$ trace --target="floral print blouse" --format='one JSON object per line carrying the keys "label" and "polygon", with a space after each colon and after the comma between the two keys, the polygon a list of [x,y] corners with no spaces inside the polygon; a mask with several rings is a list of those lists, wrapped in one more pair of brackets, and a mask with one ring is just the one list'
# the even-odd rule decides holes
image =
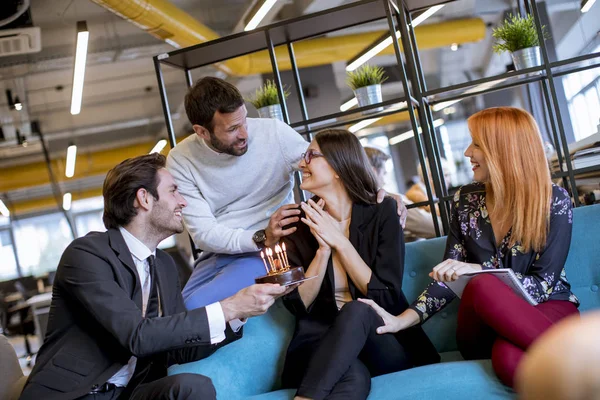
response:
{"label": "floral print blouse", "polygon": [[[519,242],[511,247],[509,243],[511,233],[510,229],[498,247],[496,242],[486,206],[485,187],[483,183],[473,183],[462,187],[454,196],[450,221],[450,231],[447,239],[444,260],[449,258],[464,262],[480,264],[483,269],[502,268],[512,268],[522,285],[537,302],[544,302],[548,300],[567,300],[579,306],[579,301],[571,291],[566,276],[564,266],[570,246],[572,227],[572,210],[571,199],[565,190],[553,184],[550,227],[545,248],[539,252],[532,251],[524,252]],[[456,297],[444,283],[433,281],[410,307],[418,313],[422,322],[443,308]]]}

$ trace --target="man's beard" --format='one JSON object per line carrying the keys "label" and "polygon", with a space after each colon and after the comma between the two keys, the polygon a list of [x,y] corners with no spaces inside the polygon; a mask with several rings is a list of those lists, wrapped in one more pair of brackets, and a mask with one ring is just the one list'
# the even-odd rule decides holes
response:
{"label": "man's beard", "polygon": [[248,142],[246,139],[246,145],[243,149],[238,149],[234,146],[239,142],[229,145],[227,145],[222,142],[211,132],[210,135],[210,143],[212,148],[219,152],[235,156],[242,156],[247,152],[248,148]]}

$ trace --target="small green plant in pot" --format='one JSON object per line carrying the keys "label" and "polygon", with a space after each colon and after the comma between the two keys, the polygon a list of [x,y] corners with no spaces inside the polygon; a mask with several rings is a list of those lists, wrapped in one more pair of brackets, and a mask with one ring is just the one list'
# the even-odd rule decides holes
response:
{"label": "small green plant in pot", "polygon": [[[510,52],[517,70],[541,66],[541,58],[539,45],[540,41],[533,16],[528,14],[525,18],[509,14],[503,23],[497,28],[493,29],[492,35],[496,41],[492,49],[497,53],[500,54],[506,51]],[[545,26],[541,26],[544,34],[544,38],[546,38]]]}
{"label": "small green plant in pot", "polygon": [[[353,91],[358,101],[359,107],[362,107],[382,102],[381,85],[387,78],[382,67],[365,64],[357,69],[347,73],[347,84]],[[369,112],[375,112],[380,111],[384,108],[382,107],[373,110],[369,110]]]}
{"label": "small green plant in pot", "polygon": [[[267,80],[264,85],[257,89],[251,98],[247,99],[257,110],[261,118],[275,118],[283,121],[283,116],[281,108],[280,101],[276,84],[272,80]],[[290,92],[284,85],[283,89],[285,98],[289,96]]]}

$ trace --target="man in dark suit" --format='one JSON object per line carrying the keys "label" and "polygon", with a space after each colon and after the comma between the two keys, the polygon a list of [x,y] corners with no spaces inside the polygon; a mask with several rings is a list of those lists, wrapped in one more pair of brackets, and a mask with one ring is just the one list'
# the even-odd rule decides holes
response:
{"label": "man in dark suit", "polygon": [[189,311],[184,308],[176,268],[171,257],[156,248],[160,242],[173,234],[183,232],[182,210],[186,204],[169,172],[165,168],[165,158],[158,153],[126,160],[111,170],[105,179],[103,193],[105,206],[103,220],[108,232],[93,232],[72,242],[61,257],[53,287],[53,297],[45,341],[38,354],[36,364],[21,395],[21,399],[152,399],[216,399],[215,390],[209,378],[195,374],[165,375],[170,364],[188,362],[209,356],[219,347],[241,337],[241,319],[264,313],[285,288],[278,285],[253,285],[220,302]]}

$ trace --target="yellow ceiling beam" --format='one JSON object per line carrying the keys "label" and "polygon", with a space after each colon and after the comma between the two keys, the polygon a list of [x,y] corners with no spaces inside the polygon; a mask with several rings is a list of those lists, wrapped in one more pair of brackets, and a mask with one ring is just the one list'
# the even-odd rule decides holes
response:
{"label": "yellow ceiling beam", "polygon": [[[43,198],[28,200],[16,203],[7,204],[12,216],[17,216],[33,212],[53,209],[58,210],[59,205],[57,203],[54,197],[47,197]],[[76,191],[72,192],[72,201],[75,201],[88,198],[100,196],[102,195],[102,189],[100,188],[93,189],[82,191]]]}
{"label": "yellow ceiling beam", "polygon": [[[134,24],[155,37],[183,48],[213,40],[218,39],[218,34],[167,0],[92,0],[92,1]],[[299,68],[330,64],[334,62],[349,60],[361,52],[386,32],[378,31],[338,36],[331,36],[305,40],[294,43],[295,54]],[[478,17],[417,26],[415,30],[418,45],[421,50],[479,41],[485,38],[486,30],[484,21]],[[214,65],[228,74],[239,76],[272,72],[270,57],[267,51],[260,51]],[[291,66],[285,46],[278,46],[276,52],[279,68],[287,71]],[[390,46],[380,54],[394,54],[393,46]]]}
{"label": "yellow ceiling beam", "polygon": [[[106,150],[95,152],[78,152],[76,161],[75,174],[72,178],[66,178],[65,173],[65,158],[53,159],[51,163],[54,174],[58,182],[78,179],[105,174],[110,169],[125,159],[141,155],[146,154],[153,148],[156,142],[145,143],[127,146],[115,149]],[[41,185],[49,183],[47,166],[45,162],[38,162],[14,167],[0,168],[0,174],[2,178],[0,181],[0,193],[23,188]],[[167,155],[168,149],[167,146],[162,153]]]}

